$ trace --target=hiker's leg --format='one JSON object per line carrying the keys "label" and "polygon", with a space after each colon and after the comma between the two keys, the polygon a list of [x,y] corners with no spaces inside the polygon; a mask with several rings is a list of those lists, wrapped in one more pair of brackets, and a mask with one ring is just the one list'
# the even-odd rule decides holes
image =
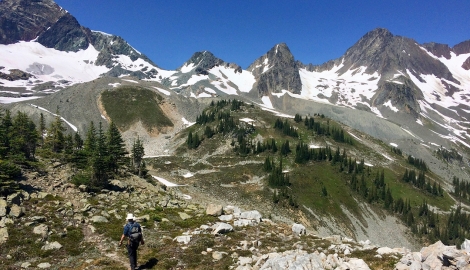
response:
{"label": "hiker's leg", "polygon": [[137,247],[136,246],[135,251],[134,255],[135,253],[134,260],[134,266],[137,267],[137,259],[138,255],[137,251]]}
{"label": "hiker's leg", "polygon": [[136,250],[135,248],[128,245],[127,248],[128,248],[128,252],[130,264],[131,270],[135,270],[136,266]]}

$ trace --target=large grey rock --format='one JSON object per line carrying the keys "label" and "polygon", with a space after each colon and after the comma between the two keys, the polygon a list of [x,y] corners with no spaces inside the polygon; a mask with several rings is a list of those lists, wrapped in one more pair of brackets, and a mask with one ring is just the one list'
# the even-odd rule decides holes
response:
{"label": "large grey rock", "polygon": [[13,193],[15,194],[11,194],[7,196],[7,203],[9,204],[13,204],[20,205],[22,200],[22,194],[18,193]]}
{"label": "large grey rock", "polygon": [[8,240],[9,234],[8,236],[8,231],[6,227],[2,228],[0,228],[0,245],[4,243]]}
{"label": "large grey rock", "polygon": [[296,235],[298,236],[302,235],[306,235],[306,229],[304,225],[296,223],[294,223],[292,227],[292,232]]}
{"label": "large grey rock", "polygon": [[240,214],[241,212],[240,208],[239,207],[228,205],[230,206],[227,206],[223,207],[223,210],[224,214],[228,215],[233,214]]}
{"label": "large grey rock", "polygon": [[249,219],[237,219],[239,220],[235,220],[233,224],[234,224],[235,227],[242,227],[254,225],[257,223],[253,220]]}
{"label": "large grey rock", "polygon": [[370,269],[366,263],[361,259],[358,259],[355,258],[351,259],[347,262],[345,262],[337,268],[335,268],[339,270],[342,269],[347,270],[351,269],[358,270],[370,270]]}
{"label": "large grey rock", "polygon": [[222,214],[223,210],[223,209],[222,205],[210,204],[209,204],[206,209],[206,214],[209,215],[216,216],[220,216]]}
{"label": "large grey rock", "polygon": [[109,183],[111,184],[111,189],[114,191],[122,191],[127,189],[128,187],[129,186],[125,183],[119,180],[113,180]]}
{"label": "large grey rock", "polygon": [[191,236],[189,235],[185,235],[181,236],[178,236],[173,240],[179,243],[188,244],[190,242],[191,238]]}
{"label": "large grey rock", "polygon": [[461,245],[461,249],[469,253],[470,253],[470,240],[466,239],[465,239],[463,243]]}
{"label": "large grey rock", "polygon": [[57,250],[62,248],[62,245],[56,241],[55,242],[49,243],[48,243],[42,247],[40,248],[43,250]]}
{"label": "large grey rock", "polygon": [[182,220],[186,220],[191,218],[193,217],[184,212],[178,212],[179,215]]}
{"label": "large grey rock", "polygon": [[33,228],[33,233],[36,234],[43,236],[43,237],[47,236],[48,232],[49,232],[49,228],[48,226],[44,224],[41,224]]}
{"label": "large grey rock", "polygon": [[6,216],[7,214],[7,204],[6,200],[2,199],[0,199],[0,218]]}
{"label": "large grey rock", "polygon": [[217,261],[223,258],[224,253],[225,254],[224,252],[214,251],[212,254],[212,258]]}
{"label": "large grey rock", "polygon": [[51,264],[46,262],[45,263],[41,263],[37,265],[37,267],[42,269],[46,269],[51,267]]}
{"label": "large grey rock", "polygon": [[21,217],[24,213],[24,209],[18,205],[14,204],[13,204],[10,210],[9,216],[14,217],[12,218],[17,218]]}
{"label": "large grey rock", "polygon": [[29,262],[25,262],[21,264],[21,268],[24,268],[25,269],[30,267],[31,265],[31,263]]}
{"label": "large grey rock", "polygon": [[91,219],[92,222],[95,223],[107,223],[109,222],[108,219],[104,218],[106,217],[100,216],[93,216]]}
{"label": "large grey rock", "polygon": [[46,218],[43,216],[34,216],[29,219],[34,222],[41,223],[46,221]]}
{"label": "large grey rock", "polygon": [[258,222],[261,222],[262,216],[257,210],[252,210],[254,211],[246,211],[241,213],[240,216],[241,219],[249,219],[254,220]]}
{"label": "large grey rock", "polygon": [[231,232],[233,231],[233,227],[229,224],[225,223],[216,223],[216,224],[212,226],[212,234],[222,234],[226,233]]}
{"label": "large grey rock", "polygon": [[231,221],[233,219],[233,215],[231,214],[229,215],[222,215],[218,217],[219,220],[224,221]]}

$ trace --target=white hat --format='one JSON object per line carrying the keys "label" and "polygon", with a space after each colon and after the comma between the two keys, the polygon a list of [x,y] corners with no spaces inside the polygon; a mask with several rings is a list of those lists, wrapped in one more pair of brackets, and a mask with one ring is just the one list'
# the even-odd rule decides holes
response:
{"label": "white hat", "polygon": [[126,219],[127,220],[135,220],[136,218],[132,213],[128,213]]}

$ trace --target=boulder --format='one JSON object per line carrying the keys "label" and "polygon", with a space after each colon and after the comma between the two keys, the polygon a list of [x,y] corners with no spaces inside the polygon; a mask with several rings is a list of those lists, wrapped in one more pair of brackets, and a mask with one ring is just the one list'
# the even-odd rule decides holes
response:
{"label": "boulder", "polygon": [[358,259],[355,258],[351,259],[347,262],[345,262],[336,269],[347,269],[364,270],[370,270],[370,269],[366,263],[361,259]]}
{"label": "boulder", "polygon": [[33,228],[33,233],[36,234],[40,235],[44,237],[48,235],[49,230],[48,226],[44,224],[41,224]]}
{"label": "boulder", "polygon": [[21,264],[21,268],[25,268],[25,269],[30,267],[31,265],[31,263],[29,262],[25,262]]}
{"label": "boulder", "polygon": [[8,223],[9,224],[14,224],[13,220],[9,218],[5,217],[4,217],[0,219],[0,228],[6,227]]}
{"label": "boulder", "polygon": [[470,240],[466,239],[465,239],[463,243],[461,245],[461,250],[463,250],[469,253],[470,253]]}
{"label": "boulder", "polygon": [[91,219],[92,222],[95,223],[105,223],[109,222],[108,219],[104,218],[106,217],[100,216],[93,216]]}
{"label": "boulder", "polygon": [[294,223],[292,227],[292,231],[296,236],[305,235],[306,235],[306,229],[304,225],[298,223]]}
{"label": "boulder", "polygon": [[41,248],[41,250],[57,250],[63,247],[62,246],[62,245],[56,241],[55,242],[49,243],[48,243]]}
{"label": "boulder", "polygon": [[224,253],[222,252],[214,251],[212,254],[212,258],[217,261],[223,258]]}
{"label": "boulder", "polygon": [[10,210],[9,216],[14,217],[12,218],[17,218],[21,217],[24,213],[24,209],[18,205],[17,204],[13,204]]}
{"label": "boulder", "polygon": [[218,220],[225,221],[231,221],[233,219],[233,215],[231,214],[229,215],[222,215],[218,217],[220,219]]}
{"label": "boulder", "polygon": [[88,187],[85,185],[81,185],[78,187],[81,192],[87,192],[88,191]]}
{"label": "boulder", "polygon": [[240,216],[241,219],[248,219],[255,220],[257,222],[261,222],[262,216],[258,211],[254,210],[252,211],[246,211],[241,213]]}
{"label": "boulder", "polygon": [[190,242],[191,238],[191,236],[189,235],[185,235],[181,236],[178,236],[173,240],[179,243],[188,244]]}
{"label": "boulder", "polygon": [[6,200],[2,199],[0,199],[0,218],[6,216],[7,214],[7,204]]}
{"label": "boulder", "polygon": [[184,220],[192,218],[193,217],[184,212],[178,212],[179,215],[182,220]]}
{"label": "boulder", "polygon": [[10,204],[20,205],[22,200],[22,197],[20,193],[16,193],[8,195],[7,199],[7,203]]}
{"label": "boulder", "polygon": [[209,204],[206,209],[206,214],[209,215],[216,216],[220,216],[222,214],[223,210],[223,209],[222,205],[210,204]]}
{"label": "boulder", "polygon": [[233,227],[229,224],[225,223],[216,223],[216,224],[212,226],[212,234],[222,234],[226,233],[231,232],[233,231]]}
{"label": "boulder", "polygon": [[6,227],[4,228],[0,228],[0,245],[5,243],[8,239],[8,237],[9,237],[7,228]]}
{"label": "boulder", "polygon": [[237,227],[242,227],[254,225],[257,223],[253,220],[249,219],[238,219],[240,220],[235,220],[234,222],[234,226]]}
{"label": "boulder", "polygon": [[38,268],[43,269],[50,268],[51,266],[51,264],[46,262],[45,263],[41,263],[37,265]]}
{"label": "boulder", "polygon": [[42,223],[46,221],[46,218],[43,216],[34,216],[29,219],[33,222]]}
{"label": "boulder", "polygon": [[111,188],[111,190],[116,191],[123,191],[127,189],[128,187],[129,186],[125,183],[119,180],[113,180],[110,182]]}
{"label": "boulder", "polygon": [[240,208],[239,208],[235,206],[229,206],[231,205],[227,206],[226,206],[223,208],[223,212],[228,215],[233,214],[240,214],[241,212]]}

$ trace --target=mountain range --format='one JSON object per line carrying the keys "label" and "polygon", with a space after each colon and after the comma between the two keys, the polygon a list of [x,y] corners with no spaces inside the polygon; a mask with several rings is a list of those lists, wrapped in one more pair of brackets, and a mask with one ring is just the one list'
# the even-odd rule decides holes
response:
{"label": "mountain range", "polygon": [[[443,147],[449,150],[456,148],[460,155],[467,157],[470,149],[469,137],[470,115],[470,40],[464,41],[452,47],[444,44],[432,43],[420,44],[410,38],[395,35],[386,29],[378,28],[367,33],[348,49],[343,56],[320,65],[306,64],[296,60],[285,43],[277,44],[245,69],[234,63],[228,63],[208,51],[196,52],[176,70],[165,70],[159,67],[143,54],[137,51],[121,37],[89,29],[83,26],[70,14],[51,0],[32,1],[22,0],[2,0],[0,6],[0,102],[8,103],[48,96],[44,101],[36,100],[53,111],[61,101],[54,104],[47,100],[58,99],[52,94],[58,92],[64,94],[66,89],[85,87],[86,83],[107,78],[102,88],[112,88],[120,84],[151,85],[154,91],[187,104],[199,103],[202,109],[206,99],[224,97],[235,97],[256,103],[268,110],[276,110],[291,115],[298,113],[305,114],[322,113],[334,119],[393,145],[401,146],[411,155],[432,159],[432,151]],[[178,109],[180,115],[191,121],[195,121],[195,113],[186,113],[184,107]]]}

